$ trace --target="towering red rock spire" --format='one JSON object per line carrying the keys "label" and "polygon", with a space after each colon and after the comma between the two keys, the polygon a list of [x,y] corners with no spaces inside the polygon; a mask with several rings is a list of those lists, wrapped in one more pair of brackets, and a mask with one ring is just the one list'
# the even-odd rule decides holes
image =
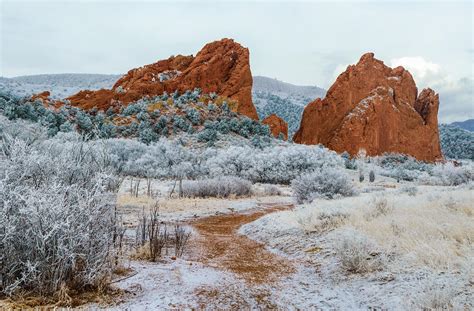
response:
{"label": "towering red rock spire", "polygon": [[324,99],[317,99],[306,106],[303,115],[300,127],[294,136],[294,142],[308,144],[322,144],[338,152],[348,151],[352,155],[356,155],[363,150],[369,155],[378,155],[388,152],[394,152],[407,154],[424,161],[435,161],[442,158],[439,140],[437,115],[439,103],[438,95],[431,89],[424,89],[418,97],[417,87],[410,73],[402,67],[391,68],[385,65],[382,61],[375,59],[373,53],[367,53],[362,56],[357,64],[349,66],[336,80],[327,93]]}

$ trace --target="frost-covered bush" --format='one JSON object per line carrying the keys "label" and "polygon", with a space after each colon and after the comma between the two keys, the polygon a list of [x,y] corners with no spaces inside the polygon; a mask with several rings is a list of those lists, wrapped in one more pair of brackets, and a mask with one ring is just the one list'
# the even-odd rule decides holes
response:
{"label": "frost-covered bush", "polygon": [[342,268],[345,272],[352,273],[366,273],[384,269],[386,262],[386,257],[374,241],[354,230],[347,230],[338,234],[335,243],[335,248],[336,256],[339,260]]}
{"label": "frost-covered bush", "polygon": [[400,192],[402,193],[406,193],[411,196],[416,196],[416,195],[418,192],[418,188],[415,186],[404,186],[400,188]]}
{"label": "frost-covered bush", "polygon": [[319,146],[310,146],[289,144],[282,146],[271,146],[260,149],[249,146],[230,147],[226,149],[210,150],[207,154],[202,156],[206,159],[203,165],[209,170],[209,175],[214,176],[228,175],[237,176],[256,182],[279,184],[288,184],[294,179],[303,173],[316,170],[324,166],[334,166],[343,167],[343,160],[335,153]]}
{"label": "frost-covered bush", "polygon": [[428,181],[428,183],[440,185],[451,186],[455,186],[466,183],[474,179],[474,171],[472,167],[466,166],[461,166],[457,167],[452,164],[454,163],[447,162],[449,163],[435,165],[431,172],[432,179],[431,177]]}
{"label": "frost-covered bush", "polygon": [[273,196],[277,196],[282,194],[282,193],[279,187],[275,185],[264,185],[264,194],[266,195]]}
{"label": "frost-covered bush", "polygon": [[190,108],[186,109],[186,114],[187,118],[191,121],[193,125],[198,125],[201,121],[200,113],[194,108]]}
{"label": "frost-covered bush", "polygon": [[355,158],[351,158],[349,153],[346,151],[342,153],[341,156],[344,160],[344,162],[345,168],[353,170],[357,169],[357,163]]}
{"label": "frost-covered bush", "polygon": [[[221,98],[217,98],[223,105],[207,105],[215,96],[207,95],[202,95],[199,89],[185,91],[181,96],[178,92],[173,93],[171,98],[166,94],[158,96],[146,96],[119,109],[111,107],[104,112],[96,108],[85,110],[72,106],[67,102],[59,109],[54,108],[54,102],[49,103],[38,100],[33,102],[28,98],[22,98],[0,91],[0,113],[10,120],[23,119],[38,123],[45,127],[49,136],[53,136],[60,132],[78,131],[89,139],[121,137],[132,138],[138,138],[147,144],[158,140],[160,136],[188,134],[198,134],[203,129],[201,126],[204,120],[215,125],[212,129],[221,133],[241,136],[248,139],[263,136],[270,137],[269,127],[259,122],[237,114],[232,110],[235,104],[228,105]],[[220,136],[215,135],[205,126],[204,131],[206,131],[199,139],[212,145]],[[205,114],[205,119],[200,115]]]}
{"label": "frost-covered bush", "polygon": [[369,180],[370,182],[374,182],[375,180],[375,174],[373,170],[372,169],[369,173]]}
{"label": "frost-covered bush", "polygon": [[190,198],[198,197],[202,198],[211,197],[226,198],[231,196],[242,197],[251,195],[252,185],[249,181],[241,178],[229,176],[220,177],[211,179],[194,180],[184,181],[182,187],[182,192],[184,197],[192,197]]}
{"label": "frost-covered bush", "polygon": [[398,181],[402,180],[409,181],[413,181],[424,175],[424,173],[429,173],[432,168],[431,164],[419,161],[409,156],[400,154],[386,154],[376,158],[375,161],[378,165],[382,167],[381,175],[394,178]]}
{"label": "frost-covered bush", "polygon": [[118,188],[118,184],[105,153],[100,145],[72,140],[63,136],[53,140],[49,140],[30,145],[21,140],[3,138],[0,142],[2,151],[0,158],[0,293],[10,295],[20,290],[32,291],[36,294],[51,294],[64,287],[78,290],[98,286],[110,275],[116,225],[114,209],[114,193]]}
{"label": "frost-covered bush", "polygon": [[6,117],[0,115],[0,135],[5,139],[16,139],[24,141],[27,145],[31,145],[37,142],[42,141],[46,139],[48,135],[46,129],[38,124],[33,123],[22,120],[9,121]]}
{"label": "frost-covered bush", "polygon": [[304,174],[292,181],[293,192],[298,203],[310,202],[316,198],[327,198],[331,199],[338,196],[351,196],[355,194],[355,191],[348,175],[339,169],[330,167],[324,167],[319,170],[309,173]]}

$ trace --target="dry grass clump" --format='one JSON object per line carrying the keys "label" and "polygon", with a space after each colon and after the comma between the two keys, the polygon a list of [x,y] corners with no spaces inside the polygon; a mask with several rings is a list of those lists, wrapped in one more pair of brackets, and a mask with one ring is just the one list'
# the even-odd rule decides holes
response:
{"label": "dry grass clump", "polygon": [[420,292],[415,299],[410,302],[411,306],[408,307],[424,310],[466,310],[467,305],[463,306],[463,302],[457,301],[457,297],[461,289],[461,282],[457,281],[448,281],[432,276],[424,280],[420,284]]}
{"label": "dry grass clump", "polygon": [[371,204],[371,208],[369,210],[365,215],[367,221],[370,221],[370,219],[375,218],[381,216],[385,216],[389,214],[393,211],[393,207],[392,204],[389,204],[386,198],[382,197],[376,197]]}
{"label": "dry grass clump", "polygon": [[163,250],[167,256],[169,248],[174,248],[174,256],[181,257],[192,233],[178,224],[174,224],[174,230],[169,230],[167,223],[162,222],[159,216],[159,205],[155,204],[148,214],[143,211],[141,216],[138,217],[138,224],[136,228],[135,241],[135,252],[130,256],[135,259],[145,259],[154,262],[162,258]]}
{"label": "dry grass clump", "polygon": [[122,193],[124,194],[119,194],[117,200],[117,204],[120,206],[128,206],[145,207],[153,205],[155,201],[152,197],[146,196],[145,195],[136,197],[138,196],[131,195],[128,193]]}
{"label": "dry grass clump", "polygon": [[[468,192],[454,190],[450,192],[439,193],[439,197],[434,197],[429,194],[420,195],[415,198],[409,195],[401,196],[394,195],[387,197],[387,204],[391,204],[393,208],[390,213],[373,218],[362,217],[356,210],[349,223],[360,232],[374,239],[387,250],[403,255],[415,264],[424,265],[437,269],[446,269],[462,265],[470,257],[474,255],[472,244],[474,240],[474,218],[456,210],[472,212],[472,195]],[[450,195],[458,196],[458,200],[450,205],[456,207],[446,208],[445,202],[450,201]],[[375,205],[374,210],[381,209]]]}
{"label": "dry grass clump", "polygon": [[341,233],[335,242],[335,249],[336,255],[340,262],[343,270],[349,273],[366,273],[381,270],[385,267],[387,259],[385,255],[374,241],[363,235],[353,230],[346,230]]}
{"label": "dry grass clump", "polygon": [[[443,271],[455,269],[465,270],[466,263],[474,257],[474,206],[472,202],[472,192],[467,189],[450,188],[448,189],[425,187],[424,192],[415,196],[399,192],[387,193],[380,195],[374,200],[374,195],[362,195],[357,197],[331,201],[319,200],[297,212],[295,216],[302,229],[309,231],[324,232],[335,230],[332,234],[336,235],[343,232],[349,228],[372,240],[387,254],[394,254],[405,261],[406,265],[424,266]],[[346,247],[350,246],[346,240]],[[359,242],[359,246],[364,246]]]}
{"label": "dry grass clump", "polygon": [[307,216],[299,217],[297,220],[300,225],[308,232],[312,232],[321,233],[330,231],[343,225],[348,219],[350,215],[348,212],[341,208],[336,206],[331,206],[323,210],[320,210]]}
{"label": "dry grass clump", "polygon": [[126,293],[122,290],[111,286],[109,280],[101,286],[88,288],[80,291],[71,289],[66,286],[62,286],[54,295],[42,295],[36,294],[30,291],[18,291],[12,296],[0,301],[0,310],[27,310],[31,309],[38,310],[54,310],[64,308],[73,308],[82,306],[89,303],[95,303],[102,306],[106,306],[116,303],[118,299]]}

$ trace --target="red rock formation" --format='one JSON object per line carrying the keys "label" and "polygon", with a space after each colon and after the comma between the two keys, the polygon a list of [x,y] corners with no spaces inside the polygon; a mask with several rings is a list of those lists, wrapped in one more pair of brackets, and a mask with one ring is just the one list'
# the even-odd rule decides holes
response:
{"label": "red rock formation", "polygon": [[392,69],[379,60],[375,59],[373,53],[367,53],[362,56],[357,64],[349,66],[336,80],[327,93],[324,99],[317,99],[306,106],[303,115],[300,127],[293,138],[295,142],[306,144],[322,144],[338,152],[348,151],[353,156],[364,150],[370,156],[378,155],[388,152],[404,153],[425,161],[434,161],[442,159],[439,138],[437,117],[439,102],[438,96],[432,89],[424,89],[418,97],[416,85],[410,73],[402,67]]}
{"label": "red rock formation", "polygon": [[49,91],[45,91],[40,93],[32,95],[30,99],[32,101],[39,100],[44,103],[46,104],[50,103],[50,93]]}
{"label": "red rock formation", "polygon": [[285,140],[289,139],[288,138],[288,124],[282,119],[275,114],[271,114],[262,121],[262,123],[268,125],[273,136],[277,138],[278,138],[280,134],[283,134]]}
{"label": "red rock formation", "polygon": [[82,91],[68,98],[71,104],[86,109],[90,109],[94,107],[105,110],[112,106],[131,103],[147,95],[153,96],[166,92],[170,93],[176,91],[182,92],[196,88],[201,88],[204,94],[214,92],[220,95],[238,101],[237,112],[257,120],[258,116],[251,97],[252,79],[249,62],[249,51],[231,39],[224,39],[206,44],[196,57],[178,55],[155,63],[131,70],[116,82],[112,90]]}

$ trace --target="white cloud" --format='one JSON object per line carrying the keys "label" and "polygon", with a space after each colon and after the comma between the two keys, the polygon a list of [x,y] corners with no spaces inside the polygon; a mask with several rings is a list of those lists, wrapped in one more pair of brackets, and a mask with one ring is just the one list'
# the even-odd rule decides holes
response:
{"label": "white cloud", "polygon": [[409,70],[416,80],[423,80],[439,76],[441,72],[441,67],[437,64],[426,60],[422,57],[416,56],[418,57],[405,57],[393,59],[391,61],[391,67],[394,68],[398,66],[402,66],[406,69]]}
{"label": "white cloud", "polygon": [[442,66],[433,62],[427,60],[422,57],[419,56],[415,57],[402,57],[391,60],[391,67],[402,66],[412,74],[420,91],[424,88],[429,87],[435,90],[440,96],[440,103],[439,120],[443,123],[449,123],[454,121],[463,120],[470,118],[474,118],[474,109],[473,82],[472,77],[454,78],[445,71]]}

